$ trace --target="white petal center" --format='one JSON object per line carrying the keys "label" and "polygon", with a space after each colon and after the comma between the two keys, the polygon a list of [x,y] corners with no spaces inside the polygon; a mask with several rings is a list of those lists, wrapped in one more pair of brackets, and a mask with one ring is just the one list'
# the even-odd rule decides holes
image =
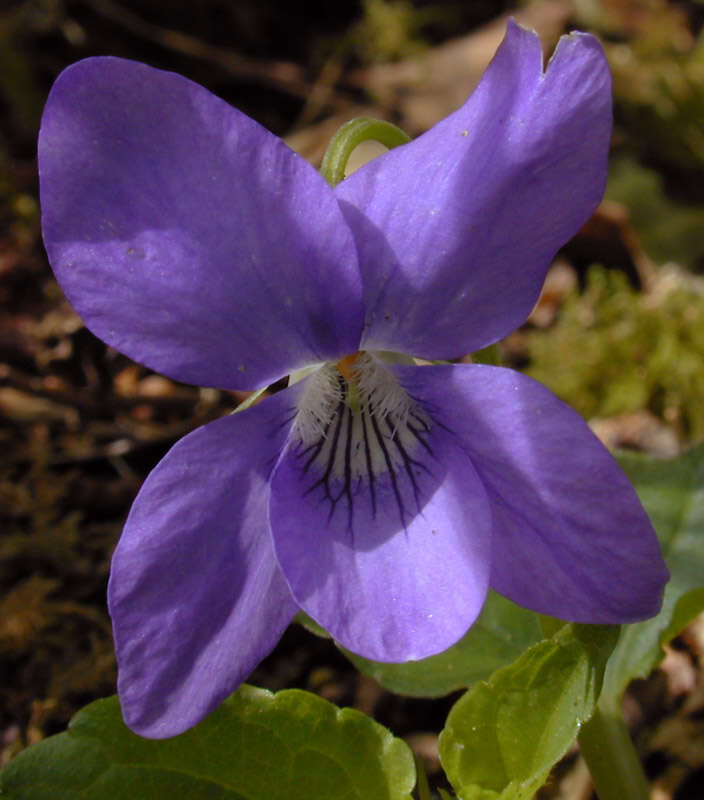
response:
{"label": "white petal center", "polygon": [[407,471],[419,465],[412,455],[420,445],[428,449],[425,439],[431,424],[429,417],[407,393],[393,373],[380,361],[369,352],[361,352],[335,363],[322,365],[311,377],[299,404],[292,435],[298,440],[298,454],[305,458],[304,467],[306,472],[312,467],[327,480],[342,481],[351,489],[351,484],[366,480],[371,481],[385,473],[395,474],[399,469]]}

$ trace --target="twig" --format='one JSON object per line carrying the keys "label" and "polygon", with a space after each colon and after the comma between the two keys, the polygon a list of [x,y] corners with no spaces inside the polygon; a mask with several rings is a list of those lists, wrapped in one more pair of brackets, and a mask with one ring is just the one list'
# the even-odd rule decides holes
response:
{"label": "twig", "polygon": [[212,45],[183,32],[162,27],[149,22],[111,0],[84,0],[85,3],[97,13],[127,30],[135,36],[154,42],[167,49],[214,64],[239,79],[255,79],[259,82],[287,92],[295,96],[306,98],[310,90],[310,83],[306,78],[302,67],[291,62],[255,59],[235,54],[228,49]]}

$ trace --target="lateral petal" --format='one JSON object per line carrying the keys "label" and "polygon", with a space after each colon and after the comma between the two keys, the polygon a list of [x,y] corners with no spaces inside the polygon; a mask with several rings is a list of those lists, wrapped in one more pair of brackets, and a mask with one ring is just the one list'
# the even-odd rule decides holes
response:
{"label": "lateral petal", "polygon": [[291,408],[291,392],[287,390],[244,412],[224,417],[196,430],[179,441],[149,475],[135,501],[113,557],[109,586],[109,609],[112,617],[118,664],[118,689],[126,723],[136,732],[151,739],[173,736],[198,723],[242,682],[261,659],[271,651],[298,608],[287,587],[275,559],[267,517],[269,474],[289,428],[282,424]]}
{"label": "lateral petal", "polygon": [[410,391],[428,405],[436,407],[470,457],[486,489],[493,514],[491,587],[522,606],[566,620],[587,623],[631,623],[657,614],[668,575],[655,532],[630,482],[580,416],[533,379],[511,370],[480,365],[432,366],[408,372]]}

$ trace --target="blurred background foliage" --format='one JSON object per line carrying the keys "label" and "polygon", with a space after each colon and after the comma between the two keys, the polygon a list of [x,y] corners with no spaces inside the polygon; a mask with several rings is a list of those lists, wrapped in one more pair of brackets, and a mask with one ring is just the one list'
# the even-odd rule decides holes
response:
{"label": "blurred background foliage", "polygon": [[[129,505],[144,477],[175,440],[195,426],[223,414],[243,398],[240,394],[181,386],[132,363],[93,338],[74,315],[52,278],[41,246],[35,148],[42,107],[52,81],[67,64],[89,55],[114,54],[183,73],[248,113],[315,162],[335,125],[362,110],[399,122],[415,136],[464,99],[498,43],[508,12],[539,30],[547,51],[571,27],[594,31],[603,42],[614,76],[615,126],[607,202],[557,257],[540,302],[526,325],[499,345],[503,362],[537,377],[587,418],[607,444],[670,456],[704,436],[704,3],[699,0],[369,0],[294,4],[278,0],[3,0],[0,5],[0,442],[4,456],[0,468],[0,764],[22,747],[62,728],[76,708],[94,697],[113,693],[115,672],[104,596],[110,555]],[[294,685],[311,688],[336,701],[354,704],[410,738],[443,722],[444,707],[394,699],[357,677],[331,645],[293,630],[255,675],[255,681],[274,689]]]}
{"label": "blurred background foliage", "polygon": [[701,406],[704,395],[704,281],[686,281],[680,271],[669,271],[662,279],[658,295],[645,295],[633,288],[622,273],[595,266],[589,270],[584,291],[571,291],[565,298],[558,322],[549,329],[534,332],[530,338],[529,351],[530,361],[525,371],[553,389],[557,395],[567,399],[587,419],[609,417],[626,412],[646,410],[676,429],[680,438],[687,441],[704,439],[704,417]]}

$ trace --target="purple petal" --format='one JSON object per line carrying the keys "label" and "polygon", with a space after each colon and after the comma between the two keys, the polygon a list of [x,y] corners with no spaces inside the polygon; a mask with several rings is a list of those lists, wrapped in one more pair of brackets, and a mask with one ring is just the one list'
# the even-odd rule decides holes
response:
{"label": "purple petal", "polygon": [[478,365],[399,368],[414,395],[441,410],[450,427],[471,458],[490,498],[493,519],[491,587],[520,605],[567,620],[589,623],[628,623],[657,614],[668,575],[653,528],[628,479],[580,416],[534,380],[510,370]]}
{"label": "purple petal", "polygon": [[372,161],[340,184],[336,190],[346,217],[356,237],[365,287],[366,327],[362,347],[407,352],[427,358],[449,358],[479,349],[521,325],[535,303],[553,254],[588,219],[604,192],[611,125],[611,95],[609,69],[598,41],[590,35],[576,33],[562,39],[544,74],[538,36],[510,22],[505,39],[468,103],[413,142]]}
{"label": "purple petal", "polygon": [[[486,596],[488,583],[490,515],[485,492],[470,462],[440,425],[433,425],[421,444],[407,450],[409,460],[390,471],[377,475],[372,485],[367,479],[331,479],[326,485],[318,465],[305,469],[307,457],[293,443],[285,452],[273,475],[270,516],[277,557],[293,594],[300,606],[346,648],[369,659],[398,662],[423,658],[442,651],[454,644],[476,619]],[[343,432],[338,447],[345,447]]]}
{"label": "purple petal", "polygon": [[173,736],[196,724],[230,694],[274,647],[297,609],[274,558],[267,516],[269,474],[288,429],[283,423],[292,403],[290,391],[284,391],[246,411],[223,418],[198,429],[179,441],[149,475],[133,506],[113,558],[109,588],[109,604],[113,622],[119,672],[118,686],[125,722],[140,735],[155,738]]}
{"label": "purple petal", "polygon": [[354,243],[331,190],[321,176],[278,138],[201,87],[180,76],[117,58],[92,58],[68,67],[55,82],[45,109],[38,143],[43,233],[49,258],[61,285],[88,327],[99,337],[136,360],[186,383],[255,389],[303,365],[356,351],[361,329],[361,286]]}

